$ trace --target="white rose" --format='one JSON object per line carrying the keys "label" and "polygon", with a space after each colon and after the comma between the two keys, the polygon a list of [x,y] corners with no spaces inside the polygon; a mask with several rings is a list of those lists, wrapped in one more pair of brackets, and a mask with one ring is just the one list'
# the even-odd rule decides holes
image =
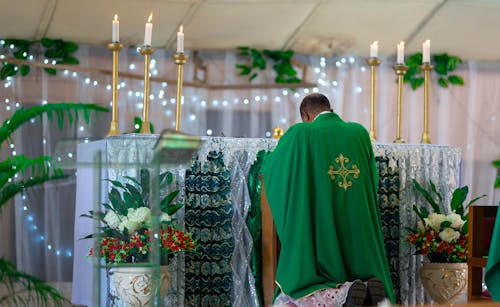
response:
{"label": "white rose", "polygon": [[127,228],[129,233],[134,233],[137,228],[139,225],[139,223],[130,220],[126,217],[124,217],[118,227],[120,231],[124,231],[125,228]]}
{"label": "white rose", "polygon": [[140,223],[149,222],[151,217],[151,212],[149,208],[145,207],[140,207],[136,209],[130,209],[129,207],[128,211],[127,218],[131,221],[138,223]]}
{"label": "white rose", "polygon": [[447,227],[449,228],[446,228],[442,231],[439,233],[439,237],[444,241],[449,242],[451,242],[458,239],[460,236],[460,232],[454,230],[454,229]]}
{"label": "white rose", "polygon": [[461,219],[461,216],[455,213],[452,213],[448,215],[447,214],[446,219],[447,221],[451,222],[451,223],[450,227],[455,229],[457,230],[461,230],[461,229],[465,223],[465,221]]}
{"label": "white rose", "polygon": [[167,222],[171,221],[171,216],[166,213],[162,212],[160,218],[160,222]]}
{"label": "white rose", "polygon": [[118,229],[118,227],[121,221],[120,222],[120,217],[113,211],[108,211],[105,216],[104,219],[104,220],[109,227],[113,229]]}
{"label": "white rose", "polygon": [[445,221],[446,221],[446,216],[442,214],[432,213],[428,215],[428,224],[433,230],[438,231],[440,230],[441,223]]}

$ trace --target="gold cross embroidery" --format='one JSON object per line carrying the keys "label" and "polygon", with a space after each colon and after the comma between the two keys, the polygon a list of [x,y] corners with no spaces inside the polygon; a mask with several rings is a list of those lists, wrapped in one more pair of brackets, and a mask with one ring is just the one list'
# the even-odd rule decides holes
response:
{"label": "gold cross embroidery", "polygon": [[339,157],[335,158],[335,162],[340,164],[340,168],[336,170],[333,164],[329,167],[328,175],[330,175],[331,180],[334,181],[335,179],[335,175],[338,175],[342,177],[342,181],[338,183],[339,187],[344,188],[345,191],[352,185],[352,181],[348,181],[347,177],[352,174],[354,179],[356,179],[359,177],[360,171],[357,166],[358,165],[353,164],[351,169],[346,168],[344,163],[349,163],[349,158],[345,157],[340,153]]}

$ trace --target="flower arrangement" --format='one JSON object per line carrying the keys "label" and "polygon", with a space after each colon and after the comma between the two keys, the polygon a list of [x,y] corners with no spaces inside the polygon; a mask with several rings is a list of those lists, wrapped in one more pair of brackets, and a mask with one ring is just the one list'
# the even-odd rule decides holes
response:
{"label": "flower arrangement", "polygon": [[[98,238],[99,252],[106,264],[134,263],[147,262],[153,246],[151,231],[151,222],[152,216],[149,202],[150,184],[150,178],[148,170],[141,170],[139,180],[126,176],[125,177],[129,182],[124,183],[113,180],[108,180],[112,185],[109,195],[109,203],[103,204],[106,212],[90,212],[81,216],[99,220],[103,224],[100,228],[100,233],[90,235],[84,238]],[[176,190],[165,195],[160,195],[160,206],[161,214],[159,218],[160,227],[158,239],[160,243],[160,251],[162,262],[172,258],[173,254],[185,251],[195,251],[197,244],[190,234],[176,229],[172,222],[171,216],[184,205],[173,202],[180,192]],[[161,192],[171,184],[174,176],[168,171],[159,175],[158,181]],[[90,248],[89,257],[96,256],[96,251]]]}
{"label": "flower arrangement", "polygon": [[420,209],[414,204],[413,209],[419,218],[417,228],[406,228],[410,232],[406,238],[407,242],[415,248],[415,254],[421,254],[427,257],[430,262],[455,263],[462,262],[466,262],[467,258],[468,228],[468,222],[467,207],[486,195],[479,196],[473,199],[464,206],[463,205],[468,193],[468,186],[458,188],[454,190],[450,204],[451,213],[446,215],[440,211],[443,206],[443,196],[438,192],[434,183],[430,181],[431,190],[425,190],[416,180],[412,180],[416,189],[425,199],[432,208],[434,212],[430,213],[424,205]]}

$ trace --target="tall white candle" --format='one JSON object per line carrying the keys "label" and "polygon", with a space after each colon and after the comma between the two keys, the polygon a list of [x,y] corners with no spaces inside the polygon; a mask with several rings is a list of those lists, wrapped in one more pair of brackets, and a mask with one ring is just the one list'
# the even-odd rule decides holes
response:
{"label": "tall white candle", "polygon": [[183,53],[184,51],[184,38],[183,27],[181,24],[179,31],[178,33],[177,31],[177,53]]}
{"label": "tall white candle", "polygon": [[378,54],[378,41],[374,41],[370,46],[370,57],[373,58],[377,58]]}
{"label": "tall white candle", "polygon": [[119,22],[117,14],[114,15],[114,19],[112,22],[112,42],[118,42],[120,41],[119,34]]}
{"label": "tall white candle", "polygon": [[152,17],[152,13],[151,13],[146,24],[145,25],[145,32],[144,45],[147,46],[151,46],[152,30],[153,26],[151,22]]}
{"label": "tall white candle", "polygon": [[397,46],[397,64],[404,64],[404,41],[401,41]]}
{"label": "tall white candle", "polygon": [[430,40],[426,40],[423,44],[423,63],[430,63]]}

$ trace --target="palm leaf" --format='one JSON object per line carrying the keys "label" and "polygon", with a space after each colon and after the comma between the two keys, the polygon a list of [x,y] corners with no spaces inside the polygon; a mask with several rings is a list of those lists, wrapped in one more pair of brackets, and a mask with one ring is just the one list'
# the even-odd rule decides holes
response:
{"label": "palm leaf", "polygon": [[[29,158],[19,154],[18,156],[10,157],[0,163],[0,209],[10,198],[14,197],[17,193],[22,192],[27,188],[49,181],[68,177],[58,168],[51,168],[51,158],[46,156],[42,156],[34,158]],[[28,173],[29,171],[30,178],[25,180],[11,181],[9,184],[9,179],[13,179],[16,174],[21,173]]]}
{"label": "palm leaf", "polygon": [[39,105],[28,108],[23,108],[16,110],[12,116],[4,121],[0,129],[0,145],[6,140],[9,139],[13,132],[19,128],[24,123],[36,117],[40,117],[45,113],[49,119],[51,119],[54,112],[58,119],[58,124],[61,129],[64,119],[64,114],[70,116],[74,115],[76,118],[78,112],[82,112],[86,123],[89,124],[89,115],[91,111],[98,112],[108,112],[108,109],[97,105],[78,103],[60,103],[54,104]]}
{"label": "palm leaf", "polygon": [[0,305],[5,306],[13,306],[33,304],[37,306],[47,306],[51,305],[62,306],[62,303],[66,301],[64,297],[54,288],[43,281],[37,278],[24,273],[17,270],[14,264],[6,259],[0,258],[0,281],[6,286],[7,292],[0,297]]}
{"label": "palm leaf", "polygon": [[0,209],[8,200],[16,195],[16,194],[21,192],[30,187],[42,184],[49,181],[66,178],[69,176],[62,174],[57,175],[46,175],[42,176],[32,177],[27,180],[23,181],[14,182],[4,185],[0,193]]}

